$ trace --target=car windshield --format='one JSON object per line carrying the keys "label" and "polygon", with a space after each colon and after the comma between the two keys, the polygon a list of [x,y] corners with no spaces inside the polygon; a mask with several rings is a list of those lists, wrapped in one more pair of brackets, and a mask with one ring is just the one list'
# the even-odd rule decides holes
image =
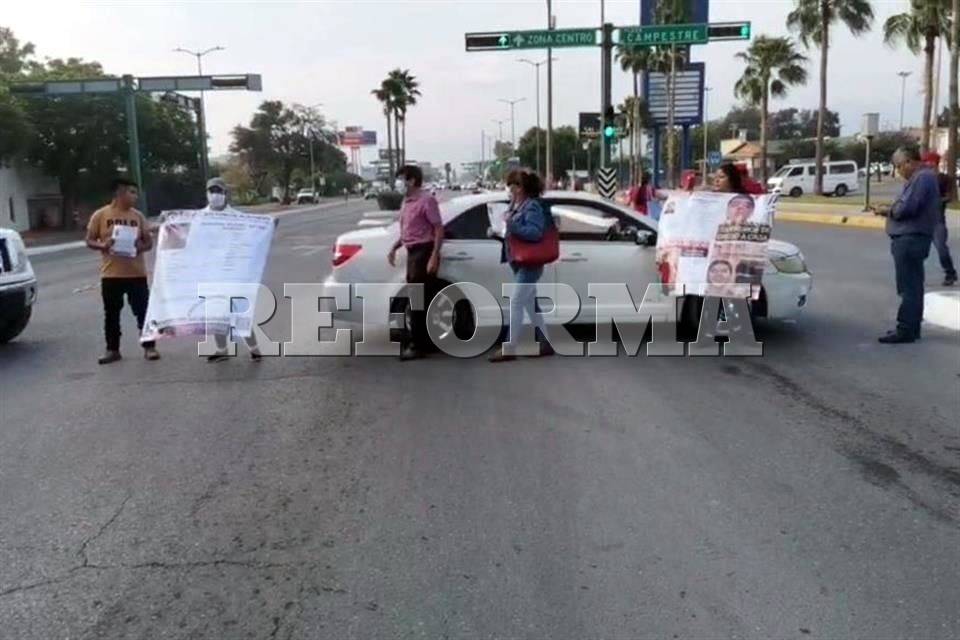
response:
{"label": "car windshield", "polygon": [[775,173],[772,177],[782,177],[788,175],[789,171],[793,169],[793,166],[789,165],[783,167]]}

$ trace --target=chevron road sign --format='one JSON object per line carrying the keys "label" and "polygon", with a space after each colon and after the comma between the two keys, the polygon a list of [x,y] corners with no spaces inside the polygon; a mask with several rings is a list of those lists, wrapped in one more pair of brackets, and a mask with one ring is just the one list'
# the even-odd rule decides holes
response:
{"label": "chevron road sign", "polygon": [[607,199],[613,199],[617,189],[616,169],[611,167],[598,169],[597,180],[598,194]]}

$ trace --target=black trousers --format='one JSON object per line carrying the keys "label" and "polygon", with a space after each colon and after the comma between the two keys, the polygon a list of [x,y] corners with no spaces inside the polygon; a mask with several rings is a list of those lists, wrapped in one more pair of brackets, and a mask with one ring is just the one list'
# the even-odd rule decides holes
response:
{"label": "black trousers", "polygon": [[[142,330],[149,300],[149,290],[146,277],[142,278],[102,278],[101,283],[101,289],[104,311],[104,330],[107,350],[119,352],[121,335],[120,315],[124,305],[124,295],[136,318],[138,329]],[[145,348],[153,347],[155,342],[146,342],[141,344]]]}
{"label": "black trousers", "polygon": [[423,311],[410,310],[410,323],[411,341],[414,347],[423,351],[429,351],[433,349],[433,343],[429,336],[426,325],[426,310],[433,299],[439,291],[438,280],[435,275],[428,274],[427,269],[428,263],[434,247],[432,242],[407,246],[407,270],[406,279],[408,283],[418,283],[424,285],[424,300]]}

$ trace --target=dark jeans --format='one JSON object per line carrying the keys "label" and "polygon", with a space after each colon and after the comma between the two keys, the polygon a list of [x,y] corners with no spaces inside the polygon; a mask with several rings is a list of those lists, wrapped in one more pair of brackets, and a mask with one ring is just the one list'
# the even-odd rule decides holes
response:
{"label": "dark jeans", "polygon": [[940,264],[944,272],[945,276],[955,278],[957,274],[948,245],[947,246],[948,234],[945,221],[938,224],[934,229],[933,242],[939,257]]}
{"label": "dark jeans", "polygon": [[931,243],[930,236],[915,234],[905,234],[891,237],[891,252],[894,258],[897,292],[901,299],[897,315],[897,331],[919,337],[924,305],[924,262],[929,254]]}
{"label": "dark jeans", "polygon": [[[149,297],[149,290],[146,278],[102,278],[101,283],[101,290],[104,309],[104,328],[107,350],[114,351],[119,351],[121,334],[120,315],[124,305],[125,296],[136,318],[138,329],[142,330]],[[153,347],[155,342],[146,342],[141,344],[145,348]]]}
{"label": "dark jeans", "polygon": [[428,274],[427,269],[428,263],[433,251],[434,244],[430,242],[406,247],[407,253],[407,269],[406,282],[424,284],[424,300],[423,311],[410,310],[410,338],[414,347],[422,351],[432,350],[433,344],[427,331],[426,322],[426,310],[432,300],[439,291],[438,280],[435,275]]}

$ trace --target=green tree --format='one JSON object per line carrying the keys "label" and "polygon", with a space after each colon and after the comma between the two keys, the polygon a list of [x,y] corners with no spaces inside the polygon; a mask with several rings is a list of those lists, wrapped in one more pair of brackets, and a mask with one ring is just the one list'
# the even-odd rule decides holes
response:
{"label": "green tree", "polygon": [[394,162],[394,157],[392,137],[393,95],[390,86],[386,80],[382,82],[380,87],[371,91],[371,92],[381,104],[387,125],[386,134],[389,169],[391,178],[396,175],[397,168]]}
{"label": "green tree", "polygon": [[[573,169],[575,159],[577,170],[586,169],[588,164],[587,151],[583,150],[576,127],[568,126],[562,126],[555,129],[552,134],[553,154],[551,171],[554,176],[565,175],[566,171]],[[523,134],[518,141],[517,154],[522,166],[530,167],[534,166],[536,158],[536,135],[541,137],[541,148],[545,147],[545,130],[532,127]],[[506,147],[511,148],[510,143],[501,143]]]}
{"label": "green tree", "polygon": [[288,106],[280,101],[264,101],[253,116],[248,127],[235,126],[232,133],[233,139],[230,150],[240,156],[259,192],[264,195],[270,181],[283,189],[285,198],[289,197],[294,172],[298,170],[304,175],[309,175],[310,138],[314,136],[314,158],[317,169],[328,177],[328,187],[331,182],[330,176],[345,172],[346,157],[329,142],[323,119],[312,112],[296,105]]}
{"label": "green tree", "polygon": [[814,190],[817,195],[822,195],[825,124],[827,105],[827,75],[831,27],[839,22],[846,26],[854,36],[859,36],[870,30],[874,16],[871,4],[868,0],[795,0],[795,8],[787,15],[787,26],[798,32],[801,43],[808,48],[812,44],[820,49],[820,62],[819,71],[820,87],[819,112],[816,139],[816,173]]}
{"label": "green tree", "polygon": [[921,149],[925,151],[930,147],[933,104],[935,54],[937,38],[949,38],[951,24],[949,0],[910,0],[910,8],[908,12],[894,15],[888,18],[884,25],[884,41],[892,46],[902,42],[910,52],[916,55],[923,51],[924,55],[924,98]]}
{"label": "green tree", "polygon": [[396,123],[400,130],[400,135],[398,143],[401,164],[406,163],[406,146],[405,133],[406,115],[408,108],[417,104],[417,98],[422,95],[419,89],[419,83],[409,70],[402,70],[398,68],[390,72],[389,77],[391,81],[390,86],[394,94],[394,106]]}
{"label": "green tree", "polygon": [[779,98],[786,95],[787,87],[805,84],[807,76],[804,66],[807,58],[795,50],[793,43],[789,38],[777,38],[760,35],[754,39],[747,51],[738,53],[736,57],[744,62],[746,66],[741,77],[736,83],[734,89],[735,95],[742,98],[752,105],[759,106],[761,119],[760,129],[761,167],[762,184],[766,184],[768,176],[767,155],[769,101],[771,97]]}
{"label": "green tree", "polygon": [[30,66],[35,47],[30,43],[21,44],[10,29],[0,26],[0,161],[7,160],[25,151],[32,134],[28,120],[20,106],[8,91],[8,82],[20,79]]}

